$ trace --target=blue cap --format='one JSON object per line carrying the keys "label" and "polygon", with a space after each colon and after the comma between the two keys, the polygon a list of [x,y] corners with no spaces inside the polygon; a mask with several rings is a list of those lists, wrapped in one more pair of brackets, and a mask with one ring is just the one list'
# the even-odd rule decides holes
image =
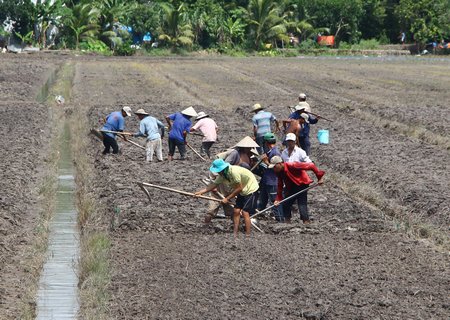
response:
{"label": "blue cap", "polygon": [[210,171],[214,173],[218,173],[222,171],[230,165],[230,164],[226,162],[222,159],[217,159],[213,161],[211,167],[210,166]]}

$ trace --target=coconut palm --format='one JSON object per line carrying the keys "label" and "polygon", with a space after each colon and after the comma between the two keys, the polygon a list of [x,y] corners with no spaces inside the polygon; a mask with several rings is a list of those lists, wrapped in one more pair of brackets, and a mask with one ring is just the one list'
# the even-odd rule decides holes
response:
{"label": "coconut palm", "polygon": [[166,43],[174,49],[177,47],[188,47],[192,46],[194,36],[191,25],[186,21],[184,12],[184,8],[183,3],[177,10],[170,5],[166,4],[162,4],[161,6],[163,10],[163,19],[162,24],[159,31],[159,40]]}
{"label": "coconut palm", "polygon": [[93,38],[97,35],[99,30],[99,26],[97,22],[100,13],[99,9],[94,7],[89,3],[84,4],[80,3],[73,7],[71,13],[65,20],[65,25],[72,30],[75,36],[76,48],[78,51],[80,39],[84,39]]}
{"label": "coconut palm", "polygon": [[255,49],[260,49],[266,42],[274,42],[277,40],[288,40],[286,33],[286,28],[284,20],[284,16],[281,16],[281,7],[276,0],[251,0],[248,7],[250,30],[250,37],[252,38]]}

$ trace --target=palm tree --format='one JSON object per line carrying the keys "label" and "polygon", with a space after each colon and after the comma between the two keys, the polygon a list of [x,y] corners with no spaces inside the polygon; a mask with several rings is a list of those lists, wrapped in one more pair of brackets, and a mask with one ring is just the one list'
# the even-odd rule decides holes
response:
{"label": "palm tree", "polygon": [[266,42],[273,42],[278,39],[283,40],[288,40],[286,33],[286,27],[284,21],[284,16],[280,16],[281,12],[281,8],[276,0],[251,0],[248,9],[251,32],[250,36],[252,37],[255,49],[260,49]]}
{"label": "palm tree", "polygon": [[37,41],[42,47],[46,48],[46,32],[48,27],[50,23],[56,21],[57,18],[63,16],[64,12],[67,8],[63,6],[62,0],[57,0],[53,1],[49,0],[37,0],[36,5],[36,11],[35,24]]}
{"label": "palm tree", "polygon": [[67,17],[65,21],[65,25],[73,31],[75,35],[76,44],[76,48],[78,51],[79,43],[81,38],[86,39],[95,37],[98,33],[99,29],[99,26],[97,22],[100,13],[99,9],[94,7],[89,3],[84,4],[80,3],[72,8],[71,15]]}
{"label": "palm tree", "polygon": [[130,5],[127,0],[100,0],[97,5],[97,6],[100,11],[100,24],[103,30],[112,31],[114,27],[114,23],[125,19],[128,14],[132,11],[135,5],[132,1]]}
{"label": "palm tree", "polygon": [[174,9],[171,5],[165,4],[161,4],[164,14],[163,21],[161,27],[159,31],[159,35],[158,39],[163,42],[167,43],[174,49],[179,46],[192,46],[194,36],[191,25],[185,21],[184,8],[183,3],[178,9]]}
{"label": "palm tree", "polygon": [[221,28],[221,30],[220,30],[223,35],[223,39],[225,43],[231,44],[233,47],[237,42],[242,42],[245,30],[245,24],[241,21],[240,17],[233,21],[233,18],[229,17],[225,22]]}

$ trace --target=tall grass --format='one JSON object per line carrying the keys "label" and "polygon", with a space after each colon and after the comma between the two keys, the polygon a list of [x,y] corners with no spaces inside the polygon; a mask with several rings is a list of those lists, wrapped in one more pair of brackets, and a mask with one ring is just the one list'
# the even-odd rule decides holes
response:
{"label": "tall grass", "polygon": [[73,140],[72,147],[72,151],[75,161],[76,200],[78,213],[78,223],[82,232],[81,241],[81,249],[79,269],[80,307],[80,319],[86,319],[99,320],[108,319],[108,305],[109,297],[108,288],[110,281],[110,239],[108,233],[104,230],[102,222],[102,213],[104,209],[98,200],[92,187],[96,174],[93,166],[93,162],[87,151],[89,146],[89,139],[88,135],[89,131],[87,115],[88,109],[82,106],[73,107],[71,122],[71,131],[72,137],[77,137]]}

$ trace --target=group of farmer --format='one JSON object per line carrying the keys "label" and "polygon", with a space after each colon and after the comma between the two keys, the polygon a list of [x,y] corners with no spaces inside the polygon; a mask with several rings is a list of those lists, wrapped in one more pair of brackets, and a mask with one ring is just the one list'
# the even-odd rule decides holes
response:
{"label": "group of farmer", "polygon": [[[252,222],[250,218],[265,209],[270,201],[273,218],[279,222],[290,222],[293,203],[297,202],[300,218],[304,224],[309,224],[311,219],[308,213],[307,200],[307,190],[313,186],[322,184],[325,172],[318,169],[310,159],[309,125],[317,123],[320,117],[312,114],[305,94],[301,93],[298,101],[288,119],[282,121],[282,130],[278,121],[273,114],[267,111],[259,104],[255,104],[252,109],[254,115],[252,119],[254,137],[245,137],[230,149],[218,154],[209,169],[209,178],[204,180],[206,187],[196,192],[195,197],[209,192],[221,202],[212,201],[204,222],[209,223],[216,215],[220,207],[223,207],[226,216],[232,217],[234,225],[234,233],[237,237],[241,216],[244,220],[246,235],[250,234]],[[211,160],[211,147],[217,140],[218,125],[204,112],[197,113],[192,106],[179,112],[166,116],[169,133],[169,148],[168,161],[173,160],[175,149],[179,151],[181,160],[186,159],[186,146],[191,147],[187,143],[186,136],[191,133],[203,135],[201,154]],[[143,136],[147,137],[147,161],[152,161],[155,151],[158,161],[163,161],[162,150],[162,140],[166,129],[163,123],[147,113],[142,108],[135,112],[140,121],[140,128],[133,136],[138,137]],[[101,130],[105,148],[103,153],[107,155],[112,147],[114,153],[118,153],[118,146],[114,136],[119,133],[126,141],[127,136],[122,134],[124,129],[124,118],[132,114],[130,107],[123,107],[121,111],[112,113],[107,117]],[[277,136],[280,132],[284,134],[280,141],[284,146],[284,150],[280,150],[277,145]],[[311,170],[317,178],[317,184],[311,185],[313,181],[306,172]],[[195,123],[192,127],[191,118],[195,118]],[[259,183],[255,175],[261,176]]]}

